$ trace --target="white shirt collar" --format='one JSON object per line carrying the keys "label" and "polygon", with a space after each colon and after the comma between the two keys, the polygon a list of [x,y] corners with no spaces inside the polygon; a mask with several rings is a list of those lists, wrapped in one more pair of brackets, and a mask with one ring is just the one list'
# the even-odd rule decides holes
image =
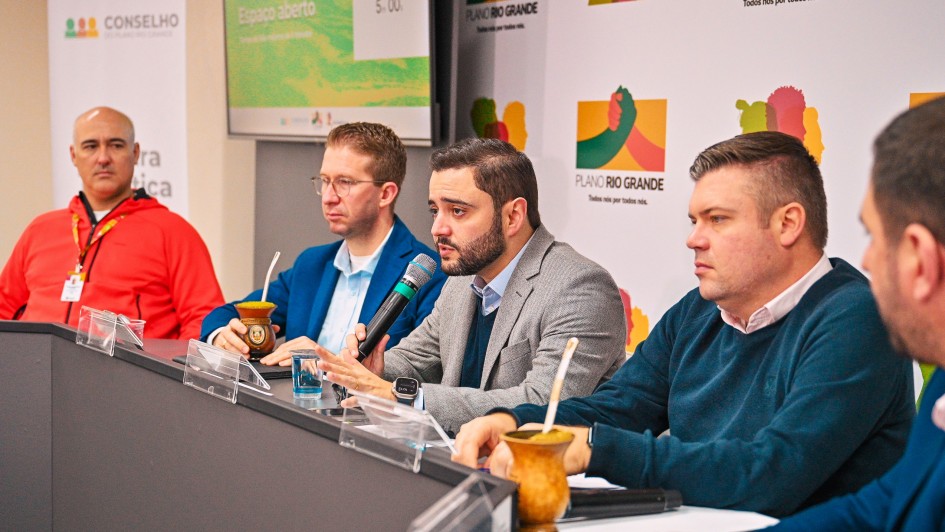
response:
{"label": "white shirt collar", "polygon": [[751,315],[745,324],[740,319],[720,307],[721,315],[724,322],[745,334],[749,334],[775,323],[788,314],[799,302],[812,285],[832,270],[832,266],[825,253],[816,264],[801,278]]}
{"label": "white shirt collar", "polygon": [[359,260],[357,262],[364,265],[355,271],[352,266],[352,258],[349,247],[346,240],[343,240],[341,245],[334,259],[334,266],[346,276],[349,276],[362,271],[372,275],[379,261],[379,257],[382,251],[389,239],[393,230],[392,226],[384,239],[371,255],[363,261]]}
{"label": "white shirt collar", "polygon": [[510,262],[492,281],[487,284],[483,278],[478,275],[475,275],[470,285],[474,292],[482,298],[481,305],[481,314],[487,315],[496,310],[499,306],[505,290],[510,279],[517,265],[520,261],[531,240],[534,236],[534,233],[522,248]]}
{"label": "white shirt collar", "polygon": [[940,429],[945,431],[945,395],[941,396],[933,405],[932,414],[933,423]]}

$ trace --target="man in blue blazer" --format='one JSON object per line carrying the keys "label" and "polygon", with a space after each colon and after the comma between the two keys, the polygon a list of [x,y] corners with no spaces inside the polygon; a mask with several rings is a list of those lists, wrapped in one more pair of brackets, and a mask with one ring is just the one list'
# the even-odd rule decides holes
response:
{"label": "man in blue blazer", "polygon": [[[371,123],[351,123],[336,127],[329,133],[320,175],[312,179],[331,232],[342,237],[341,241],[304,250],[290,269],[282,273],[269,286],[267,300],[277,305],[271,321],[288,340],[261,361],[267,364],[290,364],[290,350],[311,348],[317,343],[338,351],[356,323],[370,321],[387,295],[401,278],[409,261],[421,252],[435,258],[437,253],[418,241],[394,213],[394,204],[406,174],[406,151],[400,139],[388,127]],[[224,349],[248,355],[250,349],[239,336],[247,331],[234,306],[237,301],[214,309],[202,322],[201,339]],[[391,347],[421,323],[432,310],[445,278],[438,270],[412,300],[389,330]],[[260,301],[262,289],[247,295],[244,301]]]}
{"label": "man in blue blazer", "polygon": [[894,346],[918,360],[938,366],[927,387],[903,457],[893,469],[855,494],[835,499],[797,515],[775,526],[779,530],[888,530],[921,531],[945,530],[945,374],[942,370],[945,365],[945,291],[945,99],[941,98],[901,114],[880,135],[873,146],[875,159],[870,183],[861,211],[861,220],[872,238],[863,258],[863,267],[871,272],[873,290]]}

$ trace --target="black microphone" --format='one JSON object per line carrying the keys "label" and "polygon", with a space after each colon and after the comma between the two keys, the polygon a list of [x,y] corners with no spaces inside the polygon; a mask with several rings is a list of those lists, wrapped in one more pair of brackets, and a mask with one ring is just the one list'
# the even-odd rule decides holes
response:
{"label": "black microphone", "polygon": [[571,488],[569,508],[565,514],[558,522],[565,522],[659,513],[670,510],[674,510],[683,504],[680,492],[676,490],[650,489],[587,489]]}
{"label": "black microphone", "polygon": [[397,283],[366,327],[366,335],[365,340],[359,343],[357,358],[359,362],[371,354],[378,343],[398,317],[409,302],[424,284],[429,281],[436,270],[436,263],[430,256],[420,253],[408,265],[401,281]]}

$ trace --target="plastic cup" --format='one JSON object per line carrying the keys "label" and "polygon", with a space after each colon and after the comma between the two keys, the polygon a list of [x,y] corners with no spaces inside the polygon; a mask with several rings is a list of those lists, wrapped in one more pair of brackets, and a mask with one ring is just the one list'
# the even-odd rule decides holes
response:
{"label": "plastic cup", "polygon": [[314,350],[294,350],[289,352],[292,356],[293,397],[299,399],[320,399],[322,395],[324,376],[322,370],[318,369],[316,363],[320,359]]}

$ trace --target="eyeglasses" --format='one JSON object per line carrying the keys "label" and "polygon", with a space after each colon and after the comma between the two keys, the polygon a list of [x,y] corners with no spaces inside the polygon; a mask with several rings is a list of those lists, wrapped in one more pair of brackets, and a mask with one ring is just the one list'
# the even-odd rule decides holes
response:
{"label": "eyeglasses", "polygon": [[319,176],[315,176],[310,178],[316,191],[317,195],[322,196],[327,188],[331,186],[338,197],[345,197],[349,194],[352,187],[361,183],[367,183],[382,184],[386,182],[382,180],[357,180],[346,178],[337,178],[333,180]]}

